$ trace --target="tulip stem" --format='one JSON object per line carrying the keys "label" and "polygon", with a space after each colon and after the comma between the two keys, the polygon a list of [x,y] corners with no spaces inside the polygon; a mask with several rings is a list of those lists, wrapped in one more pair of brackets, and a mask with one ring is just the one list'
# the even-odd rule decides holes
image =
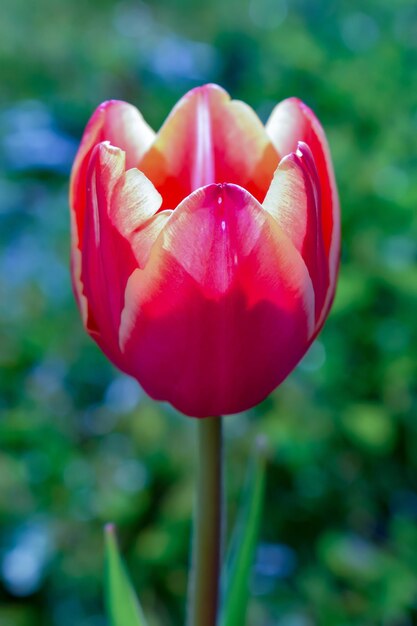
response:
{"label": "tulip stem", "polygon": [[222,513],[223,503],[222,472],[222,420],[220,416],[198,420],[198,463],[194,525],[194,533],[192,551],[192,567],[190,580],[188,626],[216,626],[219,600],[219,588],[221,557]]}

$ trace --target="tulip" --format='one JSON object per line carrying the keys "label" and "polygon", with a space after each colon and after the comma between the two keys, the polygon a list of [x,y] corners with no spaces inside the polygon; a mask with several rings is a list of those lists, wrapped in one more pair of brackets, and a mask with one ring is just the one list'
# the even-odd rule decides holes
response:
{"label": "tulip", "polygon": [[116,367],[136,378],[151,397],[168,402],[187,415],[200,417],[241,412],[259,403],[288,376],[307,350],[322,327],[334,297],[340,247],[339,202],[330,154],[323,129],[311,109],[294,97],[277,104],[265,127],[247,104],[232,100],[219,86],[207,85],[191,90],[178,102],[156,135],[135,107],[122,101],[108,101],[99,106],[88,123],[72,168],[70,198],[72,231],[72,277],[75,294],[86,330]]}

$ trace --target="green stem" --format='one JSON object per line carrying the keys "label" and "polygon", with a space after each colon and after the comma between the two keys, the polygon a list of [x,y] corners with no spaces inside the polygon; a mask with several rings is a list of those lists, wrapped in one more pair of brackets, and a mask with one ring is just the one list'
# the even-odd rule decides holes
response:
{"label": "green stem", "polygon": [[199,419],[198,426],[198,460],[197,485],[192,554],[192,560],[191,583],[189,593],[189,605],[188,626],[216,626],[219,600],[219,586],[221,559],[222,511],[223,498],[222,479],[222,417]]}

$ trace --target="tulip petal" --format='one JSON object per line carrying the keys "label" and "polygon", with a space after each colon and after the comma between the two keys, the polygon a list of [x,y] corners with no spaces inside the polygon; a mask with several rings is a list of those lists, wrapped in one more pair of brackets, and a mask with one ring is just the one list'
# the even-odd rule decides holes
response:
{"label": "tulip petal", "polygon": [[135,169],[125,172],[125,153],[106,142],[97,145],[92,154],[87,174],[87,196],[82,256],[81,279],[84,286],[84,292],[89,306],[91,323],[88,329],[107,355],[122,369],[118,344],[118,334],[121,313],[124,305],[124,294],[128,278],[138,266],[138,260],[141,256],[137,250],[137,232],[146,232],[148,249],[151,244],[151,237],[155,239],[159,231],[152,227],[150,231],[146,226],[152,223],[153,215],[158,211],[161,201],[160,196],[144,175]]}
{"label": "tulip petal", "polygon": [[134,168],[128,171],[115,189],[110,214],[111,221],[117,229],[129,242],[139,267],[144,267],[148,259],[153,244],[172,212],[168,210],[158,212],[162,202],[162,198],[155,188],[143,173]]}
{"label": "tulip petal", "polygon": [[334,294],[339,261],[340,247],[340,212],[339,201],[333,167],[329,149],[325,134],[315,114],[302,102],[296,98],[290,98],[278,104],[273,111],[266,125],[266,130],[276,148],[282,156],[296,151],[298,142],[305,142],[309,147],[312,153],[320,181],[321,191],[321,216],[324,245],[329,264],[329,286],[318,326],[321,327],[330,307]]}
{"label": "tulip petal", "polygon": [[321,194],[320,184],[313,157],[308,146],[300,141],[296,152],[288,155],[282,159],[275,173],[273,180],[263,203],[264,209],[271,213],[289,237],[302,256],[309,271],[314,286],[315,296],[316,320],[320,317],[329,284],[329,273],[327,257],[325,253],[320,212]]}
{"label": "tulip petal", "polygon": [[275,220],[247,191],[233,184],[208,186],[195,192],[176,208],[158,237],[145,268],[135,270],[128,281],[120,327],[119,344],[131,375],[135,376],[152,397],[170,402],[184,413],[198,417],[238,412],[256,404],[267,396],[290,372],[307,349],[314,330],[314,292],[309,274],[301,255]]}
{"label": "tulip petal", "polygon": [[72,234],[72,275],[75,294],[80,307],[85,325],[89,324],[88,306],[85,297],[81,280],[81,252],[84,229],[84,218],[86,206],[87,172],[90,159],[94,147],[99,143],[107,140],[126,152],[126,163],[128,168],[136,166],[144,153],[149,147],[154,139],[155,135],[136,108],[125,102],[113,100],[102,103],[92,116],[84,132],[81,143],[72,168],[70,186],[71,226]]}
{"label": "tulip petal", "polygon": [[278,155],[258,117],[250,107],[239,101],[231,101],[229,95],[217,85],[206,85],[192,90],[182,98],[173,110],[160,130],[152,146],[138,166],[154,184],[163,197],[163,208],[173,209],[193,191],[208,184],[228,182],[238,184],[246,189],[259,200],[263,200],[279,160]]}

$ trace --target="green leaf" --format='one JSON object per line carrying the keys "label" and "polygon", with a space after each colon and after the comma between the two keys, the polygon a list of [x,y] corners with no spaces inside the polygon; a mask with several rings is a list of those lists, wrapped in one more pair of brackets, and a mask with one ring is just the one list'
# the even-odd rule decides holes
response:
{"label": "green leaf", "polygon": [[107,610],[111,626],[146,626],[146,620],[119,553],[114,527],[113,525],[107,525],[105,529],[106,550],[105,557],[105,598]]}
{"label": "green leaf", "polygon": [[265,467],[266,455],[264,442],[258,441],[252,467],[249,473],[249,478],[241,512],[235,530],[222,579],[223,600],[220,612],[220,626],[244,626],[249,594],[249,580],[253,564],[258,538],[261,519],[265,485]]}

